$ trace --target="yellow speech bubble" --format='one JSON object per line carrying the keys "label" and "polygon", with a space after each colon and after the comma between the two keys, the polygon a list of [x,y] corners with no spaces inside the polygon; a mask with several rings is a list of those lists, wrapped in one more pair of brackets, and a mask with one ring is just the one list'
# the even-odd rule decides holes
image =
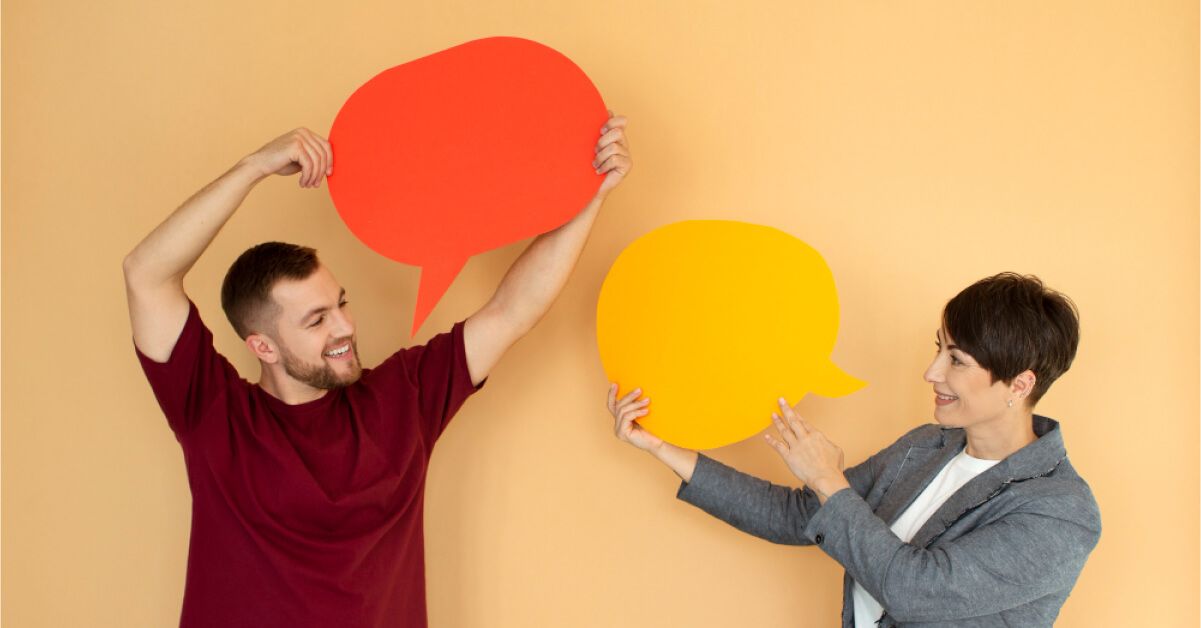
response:
{"label": "yellow speech bubble", "polygon": [[733,221],[685,221],[664,226],[641,237],[623,251],[610,269],[600,292],[597,315],[597,337],[602,363],[609,379],[620,384],[622,393],[639,386],[652,400],[650,413],[638,422],[651,433],[681,447],[706,450],[746,439],[767,427],[779,396],[794,402],[810,392],[831,398],[846,395],[865,385],[830,362],[839,324],[839,307],[832,273],[819,253],[800,240],[775,228]]}

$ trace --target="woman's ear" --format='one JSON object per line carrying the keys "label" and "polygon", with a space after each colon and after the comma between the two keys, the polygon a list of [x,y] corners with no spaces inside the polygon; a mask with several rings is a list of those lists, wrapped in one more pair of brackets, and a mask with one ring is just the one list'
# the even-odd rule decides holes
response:
{"label": "woman's ear", "polygon": [[1010,384],[1010,391],[1015,401],[1020,401],[1025,404],[1027,398],[1032,394],[1037,380],[1035,373],[1031,370],[1027,369],[1013,378]]}

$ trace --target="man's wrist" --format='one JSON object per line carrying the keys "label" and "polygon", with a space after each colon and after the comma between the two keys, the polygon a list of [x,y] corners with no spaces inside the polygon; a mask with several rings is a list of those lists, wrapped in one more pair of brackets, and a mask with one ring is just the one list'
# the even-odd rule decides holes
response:
{"label": "man's wrist", "polygon": [[270,175],[271,173],[265,171],[260,161],[257,157],[257,152],[242,158],[229,172],[245,182],[252,185],[260,181]]}

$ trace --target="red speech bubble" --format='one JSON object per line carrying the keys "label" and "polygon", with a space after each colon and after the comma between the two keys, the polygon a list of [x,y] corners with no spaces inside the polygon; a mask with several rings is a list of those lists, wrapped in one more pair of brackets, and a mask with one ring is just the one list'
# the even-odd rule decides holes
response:
{"label": "red speech bubble", "polygon": [[591,200],[603,179],[591,166],[596,141],[608,115],[600,93],[579,67],[557,51],[536,42],[517,38],[499,37],[476,40],[385,70],[357,89],[338,112],[329,136],[336,164],[328,183],[334,205],[351,232],[373,250],[391,259],[422,267],[412,334],[416,332],[470,256],[548,231],[565,224]]}

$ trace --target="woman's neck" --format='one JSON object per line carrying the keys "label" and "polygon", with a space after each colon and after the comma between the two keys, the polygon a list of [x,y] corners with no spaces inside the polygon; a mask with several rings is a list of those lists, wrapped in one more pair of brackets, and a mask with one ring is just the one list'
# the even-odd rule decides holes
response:
{"label": "woman's neck", "polygon": [[1037,440],[1033,427],[1033,412],[1028,409],[1014,409],[992,420],[965,428],[967,439],[966,453],[972,457],[988,460],[1001,460]]}

